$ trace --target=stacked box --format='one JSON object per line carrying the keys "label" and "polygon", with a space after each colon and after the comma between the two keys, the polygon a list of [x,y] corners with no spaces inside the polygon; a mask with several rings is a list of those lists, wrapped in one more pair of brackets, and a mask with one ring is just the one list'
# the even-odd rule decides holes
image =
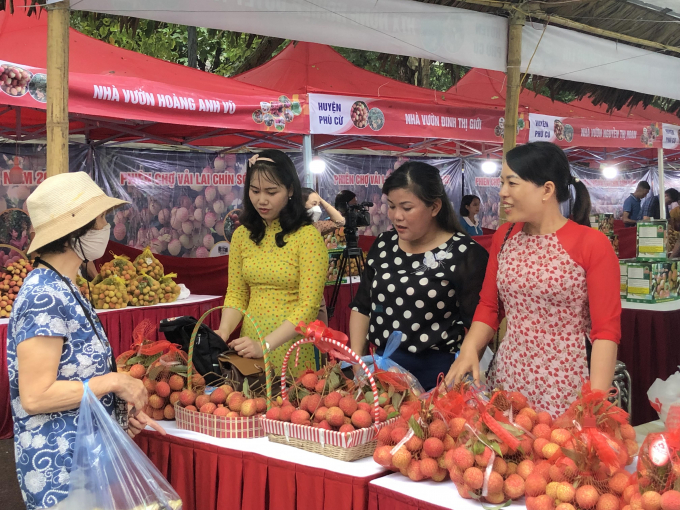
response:
{"label": "stacked box", "polygon": [[627,300],[632,302],[655,303],[670,301],[678,299],[678,260],[670,260],[662,262],[638,261],[627,263]]}
{"label": "stacked box", "polygon": [[340,268],[339,269],[340,258],[343,252],[344,251],[342,249],[328,250],[328,254],[329,262],[326,281],[326,285],[333,285],[335,284],[339,274]]}
{"label": "stacked box", "polygon": [[628,288],[628,264],[633,263],[637,260],[635,259],[623,259],[619,260],[620,268],[620,296],[623,300],[627,298]]}
{"label": "stacked box", "polygon": [[636,252],[637,258],[647,261],[663,261],[667,260],[667,252],[666,248],[667,240],[667,220],[650,220],[637,222],[637,231]]}

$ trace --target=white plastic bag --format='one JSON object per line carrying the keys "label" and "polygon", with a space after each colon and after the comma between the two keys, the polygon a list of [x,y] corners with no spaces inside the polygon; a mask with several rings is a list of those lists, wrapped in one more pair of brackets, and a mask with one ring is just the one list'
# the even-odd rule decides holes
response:
{"label": "white plastic bag", "polygon": [[670,409],[674,405],[680,406],[680,370],[664,381],[657,378],[648,391],[648,398],[651,405],[658,413],[661,420],[665,423]]}
{"label": "white plastic bag", "polygon": [[177,510],[182,508],[182,502],[178,495],[159,471],[119,425],[111,416],[84,382],[84,393],[80,407],[68,497],[56,507],[60,510]]}
{"label": "white plastic bag", "polygon": [[183,284],[179,284],[180,290],[181,288],[180,293],[177,299],[178,301],[181,300],[187,299],[190,295],[191,293],[189,289]]}

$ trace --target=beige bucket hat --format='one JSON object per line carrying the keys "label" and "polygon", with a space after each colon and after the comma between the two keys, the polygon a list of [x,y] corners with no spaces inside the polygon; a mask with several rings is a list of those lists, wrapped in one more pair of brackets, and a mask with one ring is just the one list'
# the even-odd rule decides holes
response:
{"label": "beige bucket hat", "polygon": [[130,203],[123,200],[108,197],[86,172],[61,173],[43,181],[27,199],[28,213],[36,235],[29,246],[28,253],[32,253],[42,247],[83,227],[103,213],[114,207]]}

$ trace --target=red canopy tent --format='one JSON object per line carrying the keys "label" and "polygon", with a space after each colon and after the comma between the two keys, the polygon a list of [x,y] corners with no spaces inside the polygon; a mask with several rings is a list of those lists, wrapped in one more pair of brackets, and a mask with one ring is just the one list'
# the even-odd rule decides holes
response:
{"label": "red canopy tent", "polygon": [[[605,105],[594,105],[590,99],[584,98],[568,103],[552,100],[527,89],[521,89],[519,101],[519,112],[527,115],[531,113],[570,118],[578,118],[596,121],[635,121],[665,123],[675,125],[680,125],[680,118],[654,107],[636,107],[608,112]],[[447,90],[463,102],[477,103],[504,111],[506,95],[506,77],[504,73],[482,69],[472,69],[454,86]],[[612,162],[629,160],[635,163],[644,163],[649,164],[657,158],[657,149],[627,148],[620,148],[599,154],[595,158],[590,148],[568,148],[571,161],[575,162],[602,159]],[[668,160],[680,159],[680,151],[668,150],[664,158]]]}
{"label": "red canopy tent", "polygon": [[[69,107],[72,134],[85,134],[88,139],[103,143],[108,141],[146,142],[190,146],[217,146],[235,148],[241,146],[276,147],[299,150],[301,140],[299,134],[308,131],[308,121],[304,114],[305,96],[298,97],[289,91],[278,91],[251,85],[122,49],[91,38],[70,28]],[[0,66],[7,68],[17,66],[34,75],[45,74],[47,38],[47,15],[27,17],[22,11],[12,15],[5,11],[0,14]],[[0,88],[0,136],[26,140],[45,138],[45,109],[44,96],[39,96],[29,85],[25,94],[18,97],[11,95],[6,88]],[[301,103],[301,115],[279,127],[255,122],[253,116],[261,101],[276,102],[282,94]]]}

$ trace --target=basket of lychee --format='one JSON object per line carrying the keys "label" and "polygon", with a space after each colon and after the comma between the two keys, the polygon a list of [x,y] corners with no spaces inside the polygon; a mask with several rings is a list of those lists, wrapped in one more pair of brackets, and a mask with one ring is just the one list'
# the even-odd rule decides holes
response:
{"label": "basket of lychee", "polygon": [[273,401],[271,392],[272,378],[268,349],[259,328],[250,315],[243,310],[238,310],[243,316],[251,321],[257,332],[264,354],[266,384],[265,385],[266,397],[254,398],[245,382],[241,391],[235,391],[231,385],[225,384],[207,391],[204,387],[194,385],[192,379],[193,368],[192,363],[195,341],[199,328],[208,316],[215,311],[231,307],[219,306],[209,310],[197,321],[190,339],[187,364],[187,387],[183,390],[174,404],[176,421],[179,428],[198,432],[221,438],[252,438],[263,437],[264,433],[260,420],[261,415],[269,408],[277,404]]}
{"label": "basket of lychee", "polygon": [[[298,330],[307,336],[294,343],[287,352],[282,363],[281,390],[284,405],[279,409],[270,409],[262,421],[263,427],[270,441],[288,445],[343,461],[352,461],[371,456],[375,450],[377,433],[389,422],[387,410],[380,405],[381,399],[375,380],[361,358],[348,347],[346,335],[327,328],[317,321],[308,326],[298,325]],[[334,360],[357,362],[367,375],[371,390],[370,403],[366,402],[366,394],[359,391],[356,396],[334,390],[323,396],[324,391],[335,386],[329,381],[335,373],[333,369],[327,373],[329,379],[320,379],[316,373],[305,374],[301,379],[302,386],[315,391],[300,400],[296,407],[292,403],[285,383],[290,355],[304,344],[313,344],[323,352],[328,353]],[[390,405],[383,396],[382,400],[386,406]]]}

